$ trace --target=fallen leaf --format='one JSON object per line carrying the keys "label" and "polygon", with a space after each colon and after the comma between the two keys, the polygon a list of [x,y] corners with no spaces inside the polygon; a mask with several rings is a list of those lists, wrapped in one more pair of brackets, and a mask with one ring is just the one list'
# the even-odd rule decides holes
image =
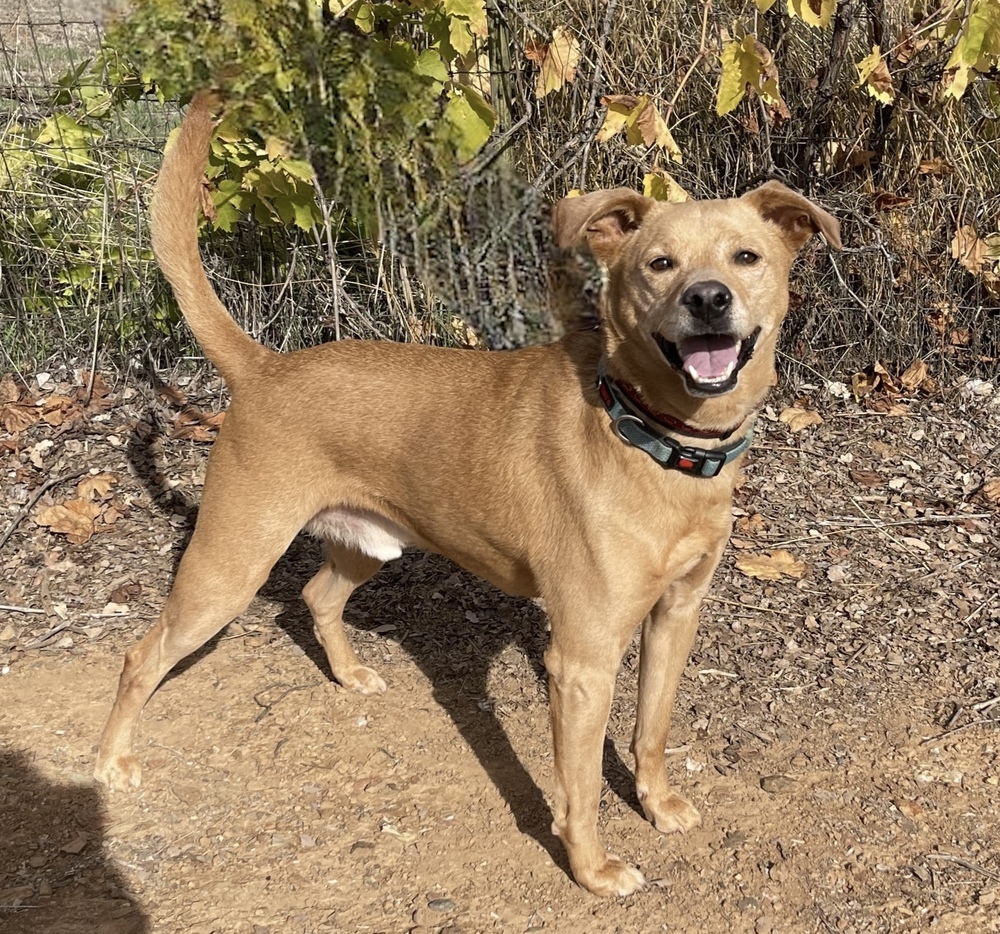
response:
{"label": "fallen leaf", "polygon": [[785,550],[776,550],[769,555],[759,554],[750,554],[740,555],[736,561],[737,568],[745,574],[756,579],[767,580],[778,580],[785,576],[795,579],[801,579],[809,569],[806,563],[797,559],[789,552]]}
{"label": "fallen leaf", "polygon": [[966,225],[957,230],[951,244],[951,250],[952,258],[956,260],[971,273],[978,274],[987,260],[988,245],[984,240],[980,239],[975,229],[971,225]]}
{"label": "fallen leaf", "polygon": [[187,395],[181,390],[168,384],[161,384],[157,390],[157,394],[160,399],[166,403],[177,406],[184,406],[187,402]]}
{"label": "fallen leaf", "polygon": [[1000,502],[1000,477],[986,481],[982,488],[982,493],[988,501],[996,503]]}
{"label": "fallen leaf", "polygon": [[919,388],[927,378],[928,374],[928,369],[926,364],[920,359],[916,359],[907,368],[900,377],[900,382],[905,389],[911,392]]}
{"label": "fallen leaf", "polygon": [[20,388],[10,373],[4,375],[0,383],[0,405],[5,405],[9,403],[16,402],[20,397]]}
{"label": "fallen leaf", "polygon": [[941,157],[936,157],[919,162],[918,173],[924,175],[932,175],[942,177],[953,174],[955,170],[953,166]]}
{"label": "fallen leaf", "polygon": [[225,412],[210,413],[189,405],[184,408],[173,420],[174,427],[171,433],[171,438],[181,440],[191,440],[201,442],[208,442],[213,441],[225,417]]}
{"label": "fallen leaf", "polygon": [[876,487],[881,486],[884,482],[880,474],[874,471],[850,469],[849,472],[851,479],[860,486],[869,487]]}
{"label": "fallen leaf", "polygon": [[82,544],[89,540],[94,533],[95,528],[94,521],[101,513],[101,508],[98,504],[79,499],[74,499],[46,508],[34,518],[36,524],[48,528],[53,532],[66,535],[69,542],[75,544]]}
{"label": "fallen leaf", "polygon": [[41,416],[41,411],[36,405],[21,403],[7,403],[0,408],[0,421],[7,432],[15,435],[26,429],[37,422]]}
{"label": "fallen leaf", "polygon": [[784,409],[779,415],[779,420],[788,425],[790,431],[797,432],[814,425],[822,424],[824,419],[814,410],[800,408],[796,406],[791,406]]}
{"label": "fallen leaf", "polygon": [[749,516],[740,517],[737,521],[737,527],[742,534],[759,534],[766,530],[766,525],[760,513],[755,513]]}
{"label": "fallen leaf", "polygon": [[84,500],[91,500],[102,502],[110,498],[110,488],[117,482],[117,478],[110,474],[103,473],[92,476],[87,476],[78,483],[76,489],[77,498]]}
{"label": "fallen leaf", "polygon": [[925,541],[921,539],[913,537],[903,537],[901,540],[906,544],[915,549],[926,552],[931,550],[931,546]]}
{"label": "fallen leaf", "polygon": [[826,574],[827,578],[830,582],[839,583],[846,579],[847,575],[847,570],[846,566],[840,564],[836,564],[829,567]]}

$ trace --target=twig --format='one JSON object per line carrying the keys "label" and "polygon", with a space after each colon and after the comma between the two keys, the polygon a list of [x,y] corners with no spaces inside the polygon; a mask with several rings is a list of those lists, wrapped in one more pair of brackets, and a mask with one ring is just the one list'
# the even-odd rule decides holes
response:
{"label": "twig", "polygon": [[684,88],[696,68],[704,58],[707,52],[706,40],[707,36],[708,19],[712,6],[711,0],[707,0],[703,5],[702,29],[699,50],[684,76],[679,83],[674,94],[667,105],[667,117],[671,115]]}
{"label": "twig", "polygon": [[1000,703],[1000,695],[999,695],[988,700],[972,705],[970,709],[980,712]]}
{"label": "twig", "polygon": [[[256,693],[253,698],[254,702],[263,709],[255,718],[253,722],[257,723],[271,713],[271,708],[282,700],[291,693],[307,689],[318,686],[321,682],[310,682],[300,685],[289,685],[286,683],[280,683],[271,685],[263,691]],[[280,687],[287,688],[277,697],[273,700],[269,702],[264,701],[259,698],[268,691]]]}
{"label": "twig", "polygon": [[43,609],[37,608],[13,605],[6,605],[0,604],[0,611],[15,612],[30,614],[36,614],[47,615],[47,611]]}
{"label": "twig", "polygon": [[87,468],[83,468],[77,471],[55,478],[51,478],[42,485],[22,508],[8,526],[0,540],[0,550],[5,545],[19,524],[46,492],[53,487],[65,482],[78,478],[87,472]]}
{"label": "twig", "polygon": [[957,523],[969,519],[984,519],[991,518],[991,514],[965,514],[953,516],[927,516],[913,519],[886,521],[878,521],[867,515],[863,518],[853,519],[846,517],[835,521],[821,520],[817,524],[827,526],[837,526],[829,531],[819,532],[815,535],[769,543],[768,547],[778,548],[805,542],[813,542],[819,539],[865,530],[882,530],[889,527]]}
{"label": "twig", "polygon": [[943,732],[934,736],[923,739],[919,745],[927,745],[938,741],[951,735],[965,730],[974,726],[981,725],[992,724],[995,726],[1000,726],[1000,719],[985,718],[971,721]]}
{"label": "twig", "polygon": [[48,643],[52,639],[61,632],[69,628],[74,624],[70,621],[65,621],[50,629],[48,632],[22,647],[25,651],[41,647]]}
{"label": "twig", "polygon": [[935,854],[926,854],[926,859],[932,859],[950,862],[954,863],[968,870],[982,875],[994,881],[1000,881],[1000,876],[985,868],[977,864],[960,857],[945,853]]}

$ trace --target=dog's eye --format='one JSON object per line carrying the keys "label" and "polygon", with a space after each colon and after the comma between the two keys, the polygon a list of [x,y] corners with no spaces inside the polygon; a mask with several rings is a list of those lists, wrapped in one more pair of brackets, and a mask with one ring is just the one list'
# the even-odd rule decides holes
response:
{"label": "dog's eye", "polygon": [[757,254],[749,250],[741,250],[734,255],[735,262],[740,265],[750,266],[758,262],[760,258]]}
{"label": "dog's eye", "polygon": [[674,268],[674,262],[670,257],[663,256],[654,258],[649,264],[649,268],[656,272],[665,271]]}

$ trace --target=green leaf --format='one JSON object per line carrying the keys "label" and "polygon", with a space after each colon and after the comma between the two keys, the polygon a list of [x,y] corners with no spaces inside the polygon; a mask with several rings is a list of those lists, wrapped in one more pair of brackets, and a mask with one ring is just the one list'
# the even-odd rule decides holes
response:
{"label": "green leaf", "polygon": [[492,112],[479,95],[464,87],[453,92],[445,108],[444,116],[451,129],[449,139],[460,162],[467,162],[481,149],[488,139],[493,127]]}

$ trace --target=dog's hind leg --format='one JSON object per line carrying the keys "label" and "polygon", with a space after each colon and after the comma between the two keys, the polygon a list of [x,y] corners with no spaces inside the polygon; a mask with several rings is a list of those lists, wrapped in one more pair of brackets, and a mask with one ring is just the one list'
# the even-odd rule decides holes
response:
{"label": "dog's hind leg", "polygon": [[244,611],[301,526],[280,497],[273,508],[266,508],[268,486],[262,486],[259,496],[248,495],[247,490],[226,490],[207,482],[196,529],[180,563],[174,584],[156,624],[127,652],[115,702],[101,738],[94,777],[113,788],[136,787],[140,784],[141,769],[134,752],[134,739],[142,709],[163,678],[182,659],[198,649],[230,621]]}
{"label": "dog's hind leg", "polygon": [[718,560],[717,555],[704,558],[689,574],[672,584],[644,622],[642,630],[637,718],[631,746],[636,762],[636,790],[646,816],[660,833],[684,832],[700,824],[700,814],[686,799],[671,791],[666,772],[664,755],[677,688],[696,634],[699,610]]}
{"label": "dog's hind leg", "polygon": [[343,628],[343,609],[352,592],[376,573],[383,564],[381,559],[371,557],[356,549],[329,542],[327,546],[327,561],[303,589],[302,594],[313,618],[316,637],[324,649],[335,678],[345,689],[362,694],[379,694],[385,692],[387,686],[383,679],[372,669],[363,665],[350,644]]}

